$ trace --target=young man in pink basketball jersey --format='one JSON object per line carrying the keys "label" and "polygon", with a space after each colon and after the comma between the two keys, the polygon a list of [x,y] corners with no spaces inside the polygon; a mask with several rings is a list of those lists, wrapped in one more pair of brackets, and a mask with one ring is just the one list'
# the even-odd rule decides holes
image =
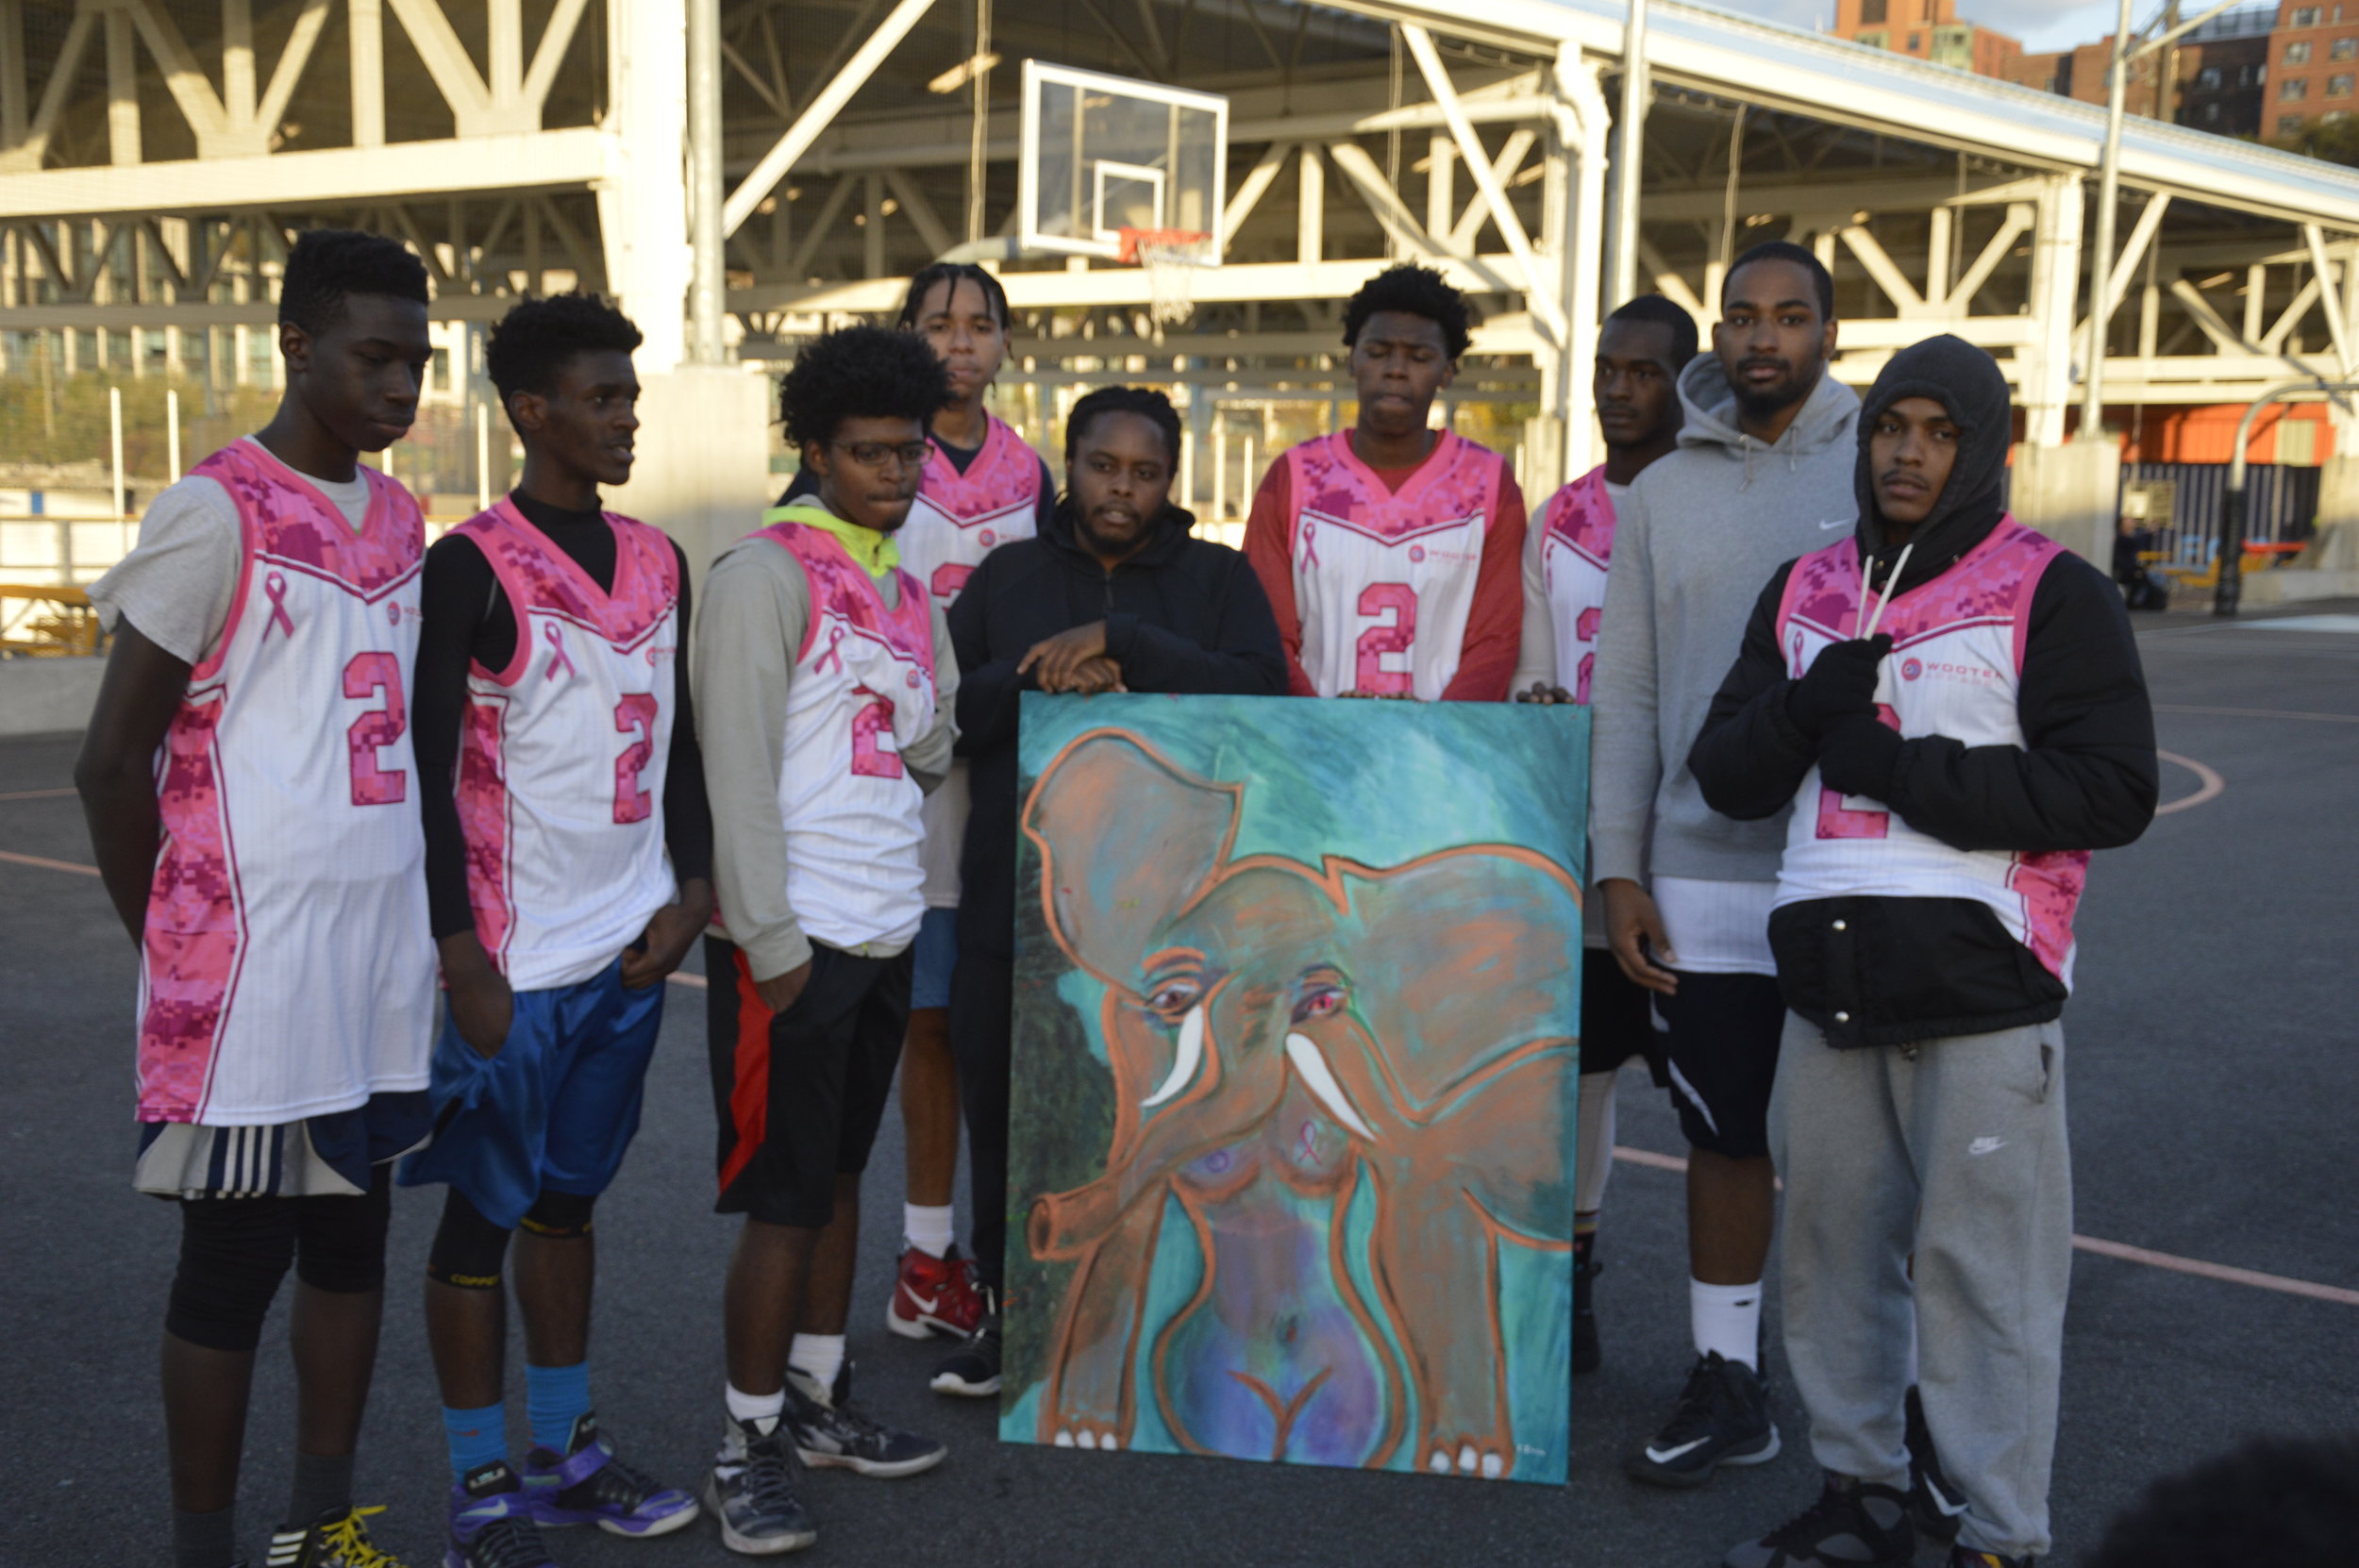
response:
{"label": "young man in pink basketball jersey", "polygon": [[423,521],[415,499],[356,455],[383,450],[410,428],[429,352],[425,267],[394,240],[322,229],[304,234],[288,256],[277,311],[287,392],[268,425],[209,457],[149,505],[138,547],[91,591],[116,640],[76,773],[104,880],[142,958],[137,1188],[178,1202],[183,1240],[163,1331],[162,1377],[176,1568],[228,1568],[238,1560],[234,1510],[255,1357],[265,1315],[291,1263],[299,1277],[291,1322],[298,1402],[293,1502],[267,1557],[274,1568],[386,1568],[352,1502],[353,1456],[369,1390],[380,1321],[392,1160],[426,1139],[435,981],[408,710],[418,633]]}
{"label": "young man in pink basketball jersey", "polygon": [[[1524,618],[1520,659],[1514,685],[1517,701],[1589,703],[1616,510],[1638,474],[1674,448],[1682,419],[1675,380],[1699,346],[1694,317],[1658,294],[1628,301],[1608,317],[1598,336],[1592,389],[1606,449],[1606,460],[1548,499],[1528,529],[1523,564]],[[1637,1056],[1647,1059],[1659,1088],[1668,1084],[1648,993],[1620,971],[1606,939],[1601,899],[1593,887],[1584,908],[1580,1032],[1581,1062],[1575,1205],[1573,1370],[1577,1375],[1598,1370],[1602,1357],[1593,1303],[1596,1236],[1614,1156],[1616,1075],[1624,1062]]]}
{"label": "young man in pink basketball jersey", "polygon": [[[982,559],[1001,544],[1034,537],[1055,508],[1058,495],[1045,460],[987,407],[986,394],[1004,359],[1012,319],[1001,281],[973,263],[938,262],[913,275],[895,325],[922,336],[945,365],[951,395],[928,425],[929,457],[907,520],[894,536],[903,568],[923,584],[945,615]],[[904,1245],[885,1325],[900,1337],[970,1336],[985,1312],[975,1260],[954,1245],[954,1188],[961,1138],[961,1088],[952,1051],[949,1011],[961,892],[960,860],[970,808],[967,762],[959,758],[943,786],[927,796],[923,807],[926,909],[913,948],[910,1024],[899,1076],[899,1100],[905,1126]],[[790,483],[781,504],[816,495],[818,475],[805,468]]]}
{"label": "young man in pink basketball jersey", "polygon": [[845,1343],[857,1255],[860,1179],[885,1109],[908,1023],[913,944],[925,912],[921,800],[949,771],[958,671],[940,607],[900,562],[894,536],[909,515],[929,453],[925,426],[949,393],[944,366],[922,339],[905,332],[856,326],[805,344],[781,387],[783,430],[819,483],[813,499],[771,509],[764,527],[716,559],[707,581],[694,676],[713,816],[721,933],[707,938],[713,1091],[720,1127],[718,1210],[745,1216],[725,1290],[728,1426],[707,1493],[729,1549],[757,1556],[796,1550],[817,1539],[798,1489],[804,1463],[895,1477],[932,1468],[946,1453],[939,1442],[885,1426],[854,1407]]}
{"label": "young man in pink basketball jersey", "polygon": [[1258,489],[1246,525],[1246,547],[1278,619],[1289,660],[1289,690],[1297,695],[1402,697],[1423,700],[1504,700],[1516,662],[1522,617],[1518,577],[1526,524],[1523,496],[1501,456],[1428,423],[1431,409],[1471,342],[1467,303],[1437,272],[1405,262],[1374,277],[1348,301],[1343,329],[1360,406],[1354,427],[1302,443],[1278,458]]}
{"label": "young man in pink basketball jersey", "polygon": [[[450,1005],[434,1059],[435,1143],[404,1164],[403,1184],[448,1184],[427,1267],[425,1311],[438,1375],[452,1479],[446,1568],[540,1568],[550,1561],[538,1526],[591,1524],[627,1537],[665,1534],[695,1517],[696,1502],[622,1461],[593,1414],[587,1355],[594,1269],[592,1213],[634,1137],[670,975],[711,917],[711,832],[682,647],[691,610],[686,559],[660,530],[600,508],[599,487],[626,484],[634,465],[637,327],[598,296],[571,293],[519,303],[490,332],[485,363],[526,454],[514,492],[440,540],[427,554],[415,715],[430,909]],[[507,1254],[514,1243],[531,1444],[520,1472],[510,1465],[504,1416]]]}
{"label": "young man in pink basketball jersey", "polygon": [[[1784,1184],[1782,1291],[1787,1358],[1826,1480],[1819,1500],[1782,1526],[1730,1551],[1727,1568],[1896,1568],[1912,1560],[1918,1531],[1956,1535],[1949,1568],[2026,1568],[2049,1547],[2048,1507],[2073,1231],[2061,1011],[2073,982],[2075,913],[2093,850],[2133,842],[2152,818],[2159,776],[2150,709],[2122,597],[2104,572],[2005,515],[2002,496],[2012,425],[2008,384],[1988,352],[1946,335],[1896,354],[1865,399],[1856,446],[1857,532],[1780,567],[1759,596],[1739,652],[1701,726],[1688,763],[1708,805],[1741,821],[1791,812],[1768,932],[1787,1012],[1770,1113],[1770,1148]],[[1912,1453],[1912,1382],[1936,1464]]]}

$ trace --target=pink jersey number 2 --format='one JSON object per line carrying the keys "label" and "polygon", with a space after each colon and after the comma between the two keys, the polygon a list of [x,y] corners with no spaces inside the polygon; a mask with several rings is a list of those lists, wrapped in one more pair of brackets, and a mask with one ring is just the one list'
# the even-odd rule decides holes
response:
{"label": "pink jersey number 2", "polygon": [[[1590,704],[1596,653],[1592,651],[1583,653],[1579,662],[1575,698],[1577,704],[1586,706]],[[1576,621],[1576,639],[1585,644],[1596,642],[1602,612],[1598,607],[1593,606],[1581,610]]]}
{"label": "pink jersey number 2", "polygon": [[616,732],[636,737],[616,760],[613,820],[617,825],[645,821],[653,811],[653,798],[641,788],[640,777],[653,756],[653,739],[660,708],[656,694],[643,692],[624,695],[615,709],[614,721]]}
{"label": "pink jersey number 2", "polygon": [[355,656],[343,674],[343,692],[347,699],[364,699],[382,694],[384,707],[367,710],[347,728],[351,801],[356,806],[396,804],[406,800],[406,771],[381,767],[378,756],[380,749],[397,742],[405,733],[407,720],[398,657],[390,651],[373,651]]}
{"label": "pink jersey number 2", "polygon": [[1390,612],[1391,621],[1364,630],[1356,643],[1355,691],[1365,694],[1397,695],[1409,693],[1414,687],[1412,670],[1387,670],[1382,663],[1386,655],[1408,655],[1414,642],[1417,615],[1417,597],[1414,587],[1397,583],[1374,583],[1363,590],[1356,606],[1361,616],[1374,618]]}
{"label": "pink jersey number 2", "polygon": [[[889,743],[893,733],[895,707],[890,698],[862,686],[855,688],[851,695],[862,703],[854,715],[850,772],[855,776],[895,778],[905,776],[904,763]],[[887,743],[879,743],[882,736]]]}

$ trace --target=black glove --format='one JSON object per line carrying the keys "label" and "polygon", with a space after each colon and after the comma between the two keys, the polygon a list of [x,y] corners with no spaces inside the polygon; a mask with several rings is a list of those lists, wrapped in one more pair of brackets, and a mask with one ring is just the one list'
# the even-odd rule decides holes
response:
{"label": "black glove", "polygon": [[1785,698],[1786,716],[1807,740],[1817,742],[1841,720],[1860,715],[1873,716],[1880,661],[1892,648],[1893,639],[1886,633],[1874,638],[1832,643],[1821,650],[1806,673],[1789,684]]}
{"label": "black glove", "polygon": [[1873,716],[1846,718],[1835,725],[1819,742],[1818,759],[1823,785],[1842,794],[1867,797],[1891,805],[1893,781],[1904,742],[1900,734]]}

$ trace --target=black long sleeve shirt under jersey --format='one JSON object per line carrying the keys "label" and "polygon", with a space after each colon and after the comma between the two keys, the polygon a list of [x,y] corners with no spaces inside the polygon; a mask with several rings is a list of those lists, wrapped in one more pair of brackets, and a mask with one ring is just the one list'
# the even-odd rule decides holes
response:
{"label": "black long sleeve shirt under jersey", "polygon": [[[465,845],[454,788],[472,665],[503,670],[515,654],[517,617],[488,559],[470,539],[453,532],[435,542],[427,552],[421,578],[423,626],[410,699],[415,757],[421,781],[422,813],[432,934],[437,939],[473,928]],[[679,585],[678,617],[682,635],[674,663],[676,704],[662,801],[666,843],[678,881],[711,879],[712,831],[692,704],[686,630],[693,624],[688,565],[675,542]],[[598,508],[577,512],[549,506],[518,492],[510,496],[519,511],[606,592],[612,587],[617,564],[616,538]]]}

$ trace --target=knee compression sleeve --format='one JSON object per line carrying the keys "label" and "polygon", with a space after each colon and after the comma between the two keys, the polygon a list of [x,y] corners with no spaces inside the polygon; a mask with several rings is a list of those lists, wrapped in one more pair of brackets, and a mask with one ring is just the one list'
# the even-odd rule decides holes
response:
{"label": "knee compression sleeve", "polygon": [[579,1239],[590,1234],[596,1197],[544,1189],[523,1219],[522,1228],[536,1236],[552,1240]]}
{"label": "knee compression sleeve", "polygon": [[353,1196],[314,1195],[297,1199],[298,1241],[296,1270],[299,1280],[315,1289],[341,1294],[361,1293],[379,1288],[383,1282],[391,1197],[390,1166],[377,1166],[368,1192]]}
{"label": "knee compression sleeve", "polygon": [[455,1187],[447,1190],[444,1210],[430,1249],[427,1276],[457,1289],[497,1290],[501,1287],[504,1258],[510,1233],[489,1221]]}
{"label": "knee compression sleeve", "polygon": [[176,1338],[208,1349],[251,1353],[258,1345],[264,1318],[296,1250],[296,1200],[279,1197],[187,1199],[180,1203],[183,1230],[178,1266],[171,1292],[165,1326]]}

